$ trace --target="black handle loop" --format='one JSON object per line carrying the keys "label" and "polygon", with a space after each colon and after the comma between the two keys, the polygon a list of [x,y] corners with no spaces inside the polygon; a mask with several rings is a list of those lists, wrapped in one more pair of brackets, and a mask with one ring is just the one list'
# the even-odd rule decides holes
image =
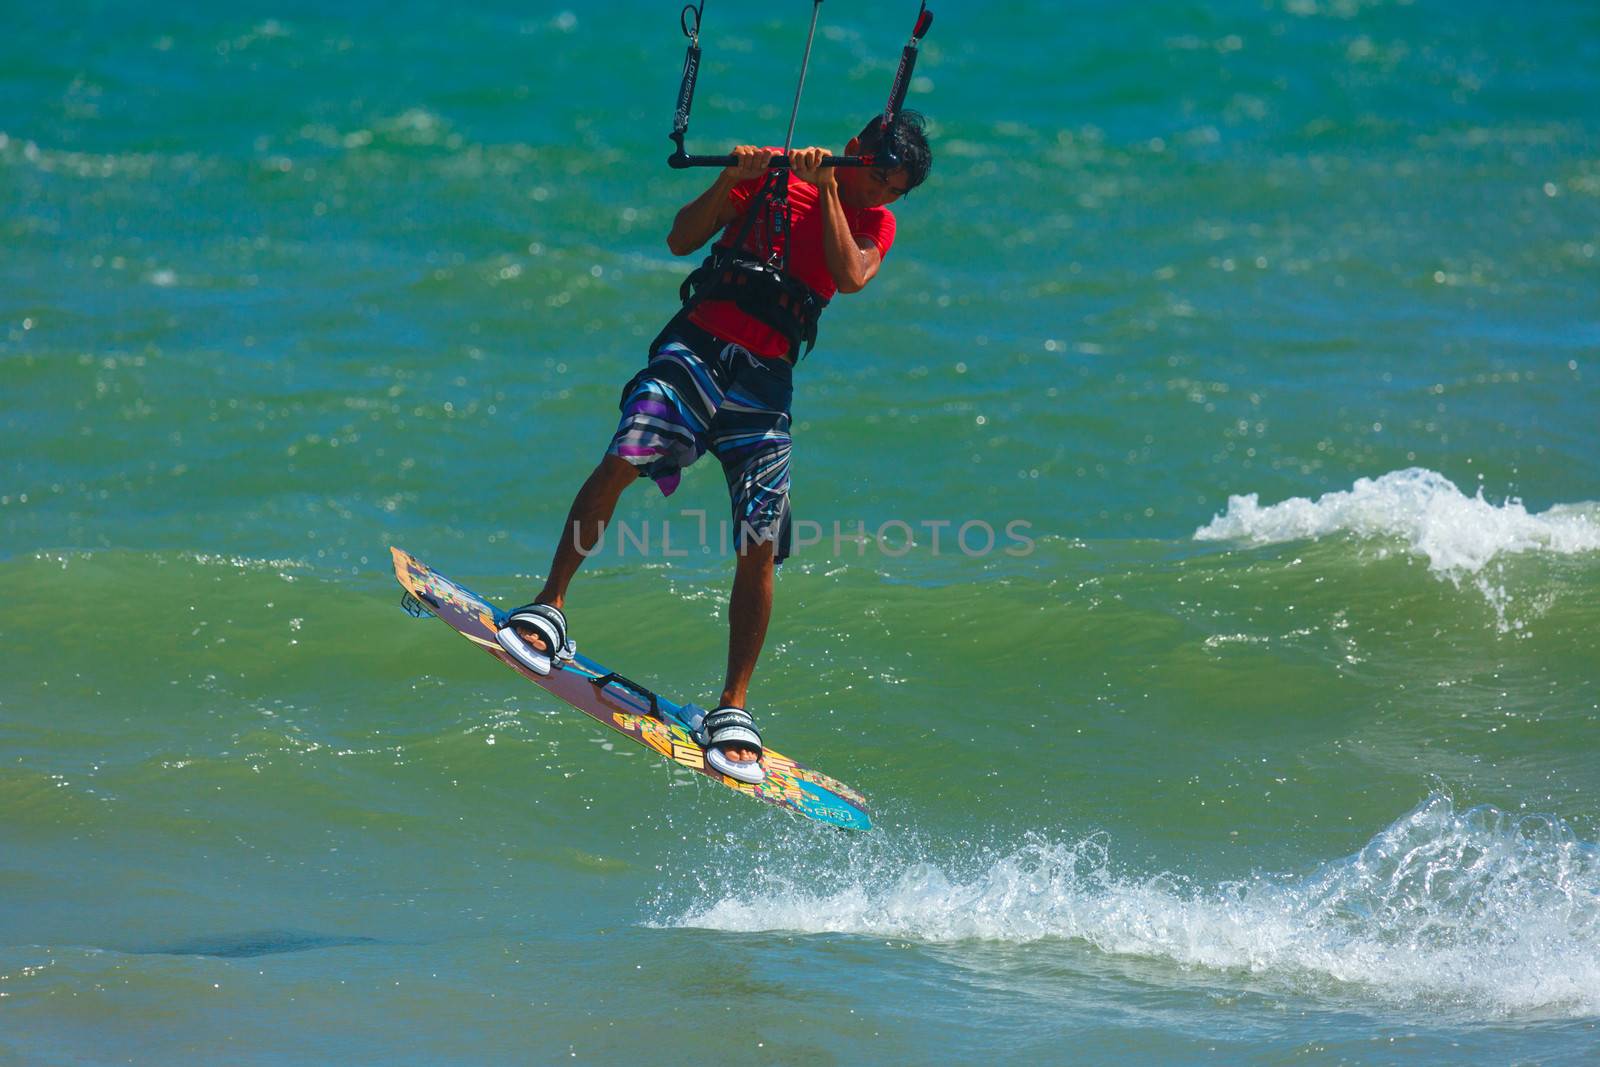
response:
{"label": "black handle loop", "polygon": [[690,42],[686,50],[683,70],[674,118],[674,125],[669,137],[676,145],[676,150],[668,161],[685,157],[685,139],[689,122],[700,62],[701,50],[698,44],[698,39],[703,13],[704,0],[699,4],[690,3],[685,5],[680,14],[680,26]]}
{"label": "black handle loop", "polygon": [[894,147],[896,129],[909,87],[917,56],[921,38],[931,27],[933,15],[926,7],[926,0],[921,0],[918,16],[907,44],[903,47],[900,61],[880,126],[881,164],[890,170],[899,165],[899,159]]}

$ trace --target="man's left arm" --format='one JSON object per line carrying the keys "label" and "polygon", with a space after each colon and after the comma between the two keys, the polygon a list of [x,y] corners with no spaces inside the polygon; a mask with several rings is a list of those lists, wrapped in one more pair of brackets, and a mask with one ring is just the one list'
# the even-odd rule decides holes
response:
{"label": "man's left arm", "polygon": [[821,167],[821,159],[828,153],[824,148],[813,147],[791,151],[792,170],[795,175],[817,187],[822,216],[823,249],[826,265],[840,293],[859,292],[877,273],[882,261],[882,254],[876,242],[867,237],[851,234],[840,199],[834,167]]}

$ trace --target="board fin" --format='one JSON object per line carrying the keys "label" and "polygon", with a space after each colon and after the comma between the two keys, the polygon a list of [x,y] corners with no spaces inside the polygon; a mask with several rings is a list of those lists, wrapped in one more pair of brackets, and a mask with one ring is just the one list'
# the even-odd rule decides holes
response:
{"label": "board fin", "polygon": [[415,596],[410,590],[405,590],[401,600],[401,607],[410,616],[417,619],[435,616],[435,612]]}

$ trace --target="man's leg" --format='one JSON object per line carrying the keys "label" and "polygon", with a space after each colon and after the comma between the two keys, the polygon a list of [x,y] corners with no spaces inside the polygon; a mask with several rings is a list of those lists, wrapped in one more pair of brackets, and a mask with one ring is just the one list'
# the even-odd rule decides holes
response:
{"label": "man's leg", "polygon": [[[770,539],[747,544],[738,555],[734,581],[729,607],[729,647],[727,673],[721,699],[722,704],[745,708],[749,684],[763,645],[771,613],[774,591],[774,544]],[[734,763],[755,760],[755,750],[734,745],[723,750]]]}
{"label": "man's leg", "polygon": [[[638,467],[608,452],[590,475],[574,498],[543,587],[534,602],[562,609],[568,585],[586,557],[599,543],[622,492],[639,477]],[[517,632],[534,647],[545,652],[544,641],[530,628],[518,627]]]}

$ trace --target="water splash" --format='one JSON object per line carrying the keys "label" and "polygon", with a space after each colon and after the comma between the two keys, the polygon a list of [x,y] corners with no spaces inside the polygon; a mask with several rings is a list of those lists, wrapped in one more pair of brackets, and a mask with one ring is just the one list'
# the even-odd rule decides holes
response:
{"label": "water splash", "polygon": [[1472,1018],[1600,1015],[1600,852],[1555,817],[1517,816],[1489,806],[1458,811],[1450,797],[1437,792],[1372,839],[1361,851],[1305,875],[1266,875],[1208,887],[1171,873],[1141,878],[1118,870],[1104,834],[1067,844],[1034,837],[1015,849],[948,863],[875,855],[826,888],[791,878],[789,865],[756,868],[737,884],[687,908],[667,925],[745,932],[840,933],[944,943],[971,941],[1023,944],[1056,939],[1082,942],[1103,953],[1170,961],[1188,967],[1237,973],[1247,984],[1379,999],[1386,1005],[1457,1013]]}

